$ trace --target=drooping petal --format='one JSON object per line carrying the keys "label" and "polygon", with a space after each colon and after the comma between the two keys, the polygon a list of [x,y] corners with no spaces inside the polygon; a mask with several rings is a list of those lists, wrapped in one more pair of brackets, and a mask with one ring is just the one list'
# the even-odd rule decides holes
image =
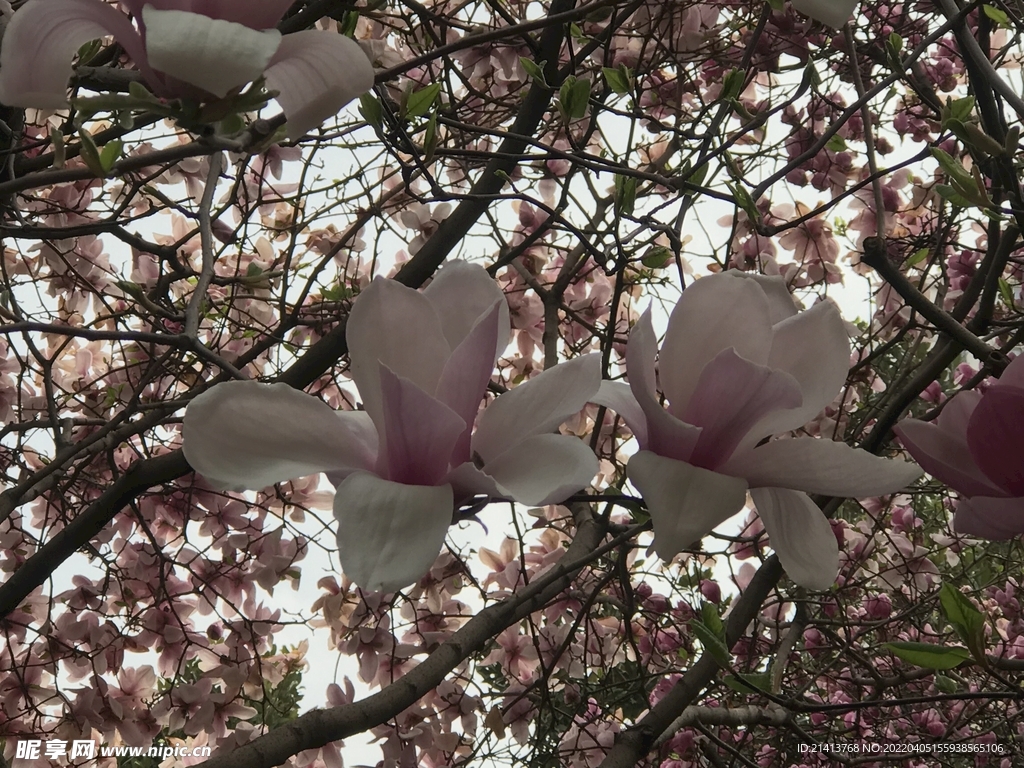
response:
{"label": "drooping petal", "polygon": [[[800,406],[802,399],[799,384],[790,374],[753,363],[737,355],[733,348],[725,350],[705,366],[698,383],[683,415],[684,422],[703,428],[690,460],[695,465],[714,470],[729,457],[755,424],[762,422],[766,415],[780,409],[794,409]],[[757,432],[755,442],[768,435]]]}
{"label": "drooping petal", "polygon": [[700,435],[700,429],[684,423],[666,411],[657,398],[655,359],[657,351],[657,341],[651,317],[651,311],[647,310],[631,330],[626,350],[626,364],[631,390],[645,417],[647,426],[646,440],[640,440],[641,448],[669,458],[685,461],[689,459]]}
{"label": "drooping petal", "polygon": [[746,498],[747,484],[742,479],[723,475],[693,466],[687,463],[663,457],[648,451],[641,451],[630,458],[627,469],[629,479],[642,495],[652,519],[654,530],[654,550],[663,560],[668,561],[685,548],[700,540],[717,526],[742,509]]}
{"label": "drooping petal", "polygon": [[731,347],[743,358],[759,364],[767,363],[772,338],[771,309],[766,295],[757,282],[725,273],[720,273],[699,279],[687,286],[671,314],[660,356],[660,376],[663,390],[670,403],[669,411],[678,418],[682,417],[703,368],[721,352]]}
{"label": "drooping petal", "polygon": [[142,13],[146,28],[146,50],[150,65],[156,69],[219,97],[261,76],[281,44],[281,34],[276,30],[255,30],[245,25],[179,10],[159,10],[147,4]]}
{"label": "drooping petal", "polygon": [[982,396],[971,416],[966,435],[971,454],[984,475],[1010,496],[1024,496],[1024,389],[1007,386],[995,386]]}
{"label": "drooping petal", "polygon": [[337,489],[334,504],[334,514],[338,522],[338,537],[339,557],[343,572],[363,589],[393,592],[416,582],[429,570],[440,551],[452,518],[453,502],[451,486],[421,486],[405,485],[384,480],[372,474],[362,472],[351,475]]}
{"label": "drooping petal", "polygon": [[379,363],[383,363],[396,374],[410,380],[430,395],[434,394],[451,351],[444,337],[440,321],[431,303],[422,294],[395,281],[377,277],[363,290],[354,302],[347,325],[346,336],[351,364],[350,372],[357,386],[365,408],[382,432]]}
{"label": "drooping petal", "polygon": [[493,352],[496,346],[500,321],[500,310],[504,308],[507,316],[507,306],[503,298],[493,304],[490,310],[480,317],[449,358],[437,387],[437,397],[463,419],[465,427],[453,450],[452,463],[458,464],[471,460],[470,444],[472,429],[494,367],[495,356]]}
{"label": "drooping petal", "polygon": [[908,486],[923,474],[916,464],[877,457],[863,450],[850,447],[844,443],[812,438],[774,440],[745,453],[737,453],[720,468],[721,472],[746,479],[751,487],[776,487],[841,497],[860,498],[894,493]]}
{"label": "drooping petal", "polygon": [[770,321],[773,326],[784,320],[798,313],[798,308],[793,297],[788,288],[785,279],[777,275],[770,276],[747,272],[730,273],[756,282],[764,292],[769,302],[770,315]]}
{"label": "drooping petal", "polygon": [[[914,419],[904,419],[895,426],[893,430],[911,455],[926,472],[958,492],[970,496],[998,496],[1004,493],[981,472],[970,453],[964,432],[957,433],[943,429],[938,425]],[[949,401],[951,405],[967,393],[962,393]]]}
{"label": "drooping petal", "polygon": [[289,139],[296,140],[337,113],[353,99],[370,90],[374,83],[373,67],[365,54],[355,41],[343,35],[325,30],[304,30],[284,36],[278,49],[264,75],[268,87],[278,92],[277,100],[287,118],[287,134]]}
{"label": "drooping petal", "polygon": [[600,388],[600,355],[595,353],[573,359],[546,370],[536,377],[505,392],[483,411],[478,420],[478,427],[472,438],[472,449],[486,464],[526,438],[553,431],[564,421],[581,410]]}
{"label": "drooping petal", "polygon": [[604,380],[601,384],[599,391],[590,399],[593,404],[604,406],[619,415],[626,423],[641,446],[646,448],[649,444],[647,421],[643,411],[632,392],[630,385],[620,381],[610,381]]}
{"label": "drooping petal", "polygon": [[436,485],[447,473],[450,458],[457,440],[465,428],[465,422],[449,407],[430,396],[408,379],[396,375],[386,366],[381,364],[382,405],[386,439],[380,448],[386,457],[388,480],[409,485]]}
{"label": "drooping petal", "polygon": [[792,0],[792,5],[794,9],[812,18],[836,29],[841,28],[853,15],[860,0]]}
{"label": "drooping petal", "polygon": [[954,530],[959,533],[995,541],[1005,541],[1024,534],[1024,497],[1000,498],[975,496],[969,499],[961,499],[954,516],[953,525]]}
{"label": "drooping petal", "polygon": [[31,0],[14,14],[3,35],[3,44],[0,48],[0,102],[10,106],[46,109],[57,109],[67,106],[67,86],[72,73],[72,59],[81,46],[93,39],[113,35],[149,81],[153,78],[142,41],[126,15],[106,3],[95,0]]}
{"label": "drooping petal", "polygon": [[509,343],[510,321],[507,299],[495,280],[480,265],[457,260],[446,263],[440,268],[431,282],[422,292],[430,300],[438,314],[446,337],[451,348],[455,349],[461,344],[483,315],[489,313],[494,305],[498,304],[498,318],[496,328],[497,344],[491,366]]}
{"label": "drooping petal", "polygon": [[523,440],[484,466],[483,471],[490,475],[512,500],[532,506],[540,506],[561,502],[590,484],[599,469],[598,459],[588,445],[576,437],[552,434],[541,434]]}
{"label": "drooping petal", "polygon": [[771,413],[751,431],[743,447],[751,447],[764,437],[798,429],[815,417],[836,398],[845,383],[849,367],[850,345],[845,326],[838,310],[831,302],[821,302],[813,307],[776,325],[767,367],[791,374],[799,384],[803,399],[800,407]]}
{"label": "drooping petal", "polygon": [[796,584],[812,590],[826,590],[835,582],[839,567],[839,550],[837,540],[827,519],[818,507],[802,492],[776,488],[754,488],[749,492],[774,549],[787,573]]}
{"label": "drooping petal", "polygon": [[283,384],[268,385],[249,381],[235,381],[218,384],[192,400],[187,407],[182,428],[182,449],[189,464],[217,486],[232,490],[258,490],[274,484],[320,472],[364,470],[374,467],[377,450],[377,434],[367,414],[360,412],[338,412],[316,398]]}

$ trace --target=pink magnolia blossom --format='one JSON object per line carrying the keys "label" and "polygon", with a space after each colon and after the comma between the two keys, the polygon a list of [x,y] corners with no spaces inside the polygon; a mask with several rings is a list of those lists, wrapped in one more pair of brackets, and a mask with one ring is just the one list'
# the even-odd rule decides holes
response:
{"label": "pink magnolia blossom", "polygon": [[0,53],[0,101],[11,106],[57,109],[66,106],[72,58],[81,46],[94,38],[112,35],[135,63],[148,85],[161,97],[221,98],[263,75],[288,118],[288,136],[294,140],[339,111],[349,101],[372,87],[374,78],[371,63],[354,40],[332,32],[308,29],[283,36],[275,28],[294,0],[121,0],[135,21],[101,0],[31,0],[10,19]]}
{"label": "pink magnolia blossom", "polygon": [[346,327],[351,369],[366,411],[337,412],[319,400],[286,385],[233,382],[219,384],[190,402],[183,421],[183,452],[193,468],[217,486],[234,490],[253,489],[323,471],[337,487],[334,502],[340,561],[347,576],[366,589],[394,591],[425,575],[441,548],[457,502],[481,495],[537,506],[557,503],[589,484],[598,470],[597,458],[583,441],[553,431],[586,404],[600,386],[599,356],[591,355],[568,361],[501,395],[476,419],[497,358],[506,347],[510,332],[508,309],[502,291],[480,266],[454,261],[445,266],[422,293],[389,279],[377,278],[356,299]]}
{"label": "pink magnolia blossom", "polygon": [[771,436],[801,428],[831,403],[846,381],[850,349],[845,327],[837,308],[827,301],[799,313],[781,278],[723,273],[702,278],[687,287],[671,315],[659,358],[661,387],[669,403],[666,411],[657,398],[655,372],[657,342],[649,311],[643,315],[629,337],[626,360],[629,383],[605,382],[596,400],[618,411],[633,431],[641,448],[628,462],[628,477],[645,498],[654,526],[654,550],[667,561],[744,507],[748,490],[775,550],[793,581],[808,588],[825,589],[834,582],[839,566],[838,545],[829,523],[806,493],[851,497],[877,496],[901,489],[922,474],[916,465],[883,459],[839,442],[814,438],[767,440]]}
{"label": "pink magnolia blossom", "polygon": [[803,14],[834,28],[839,29],[852,17],[859,3],[859,0],[790,0],[793,8]]}
{"label": "pink magnolia blossom", "polygon": [[962,497],[954,516],[954,527],[958,532],[993,540],[1006,540],[1024,533],[1024,384],[1024,354],[1013,360],[999,379],[982,394],[976,391],[962,391],[950,400],[934,423],[907,418],[894,428],[905,447],[927,472],[960,493]]}

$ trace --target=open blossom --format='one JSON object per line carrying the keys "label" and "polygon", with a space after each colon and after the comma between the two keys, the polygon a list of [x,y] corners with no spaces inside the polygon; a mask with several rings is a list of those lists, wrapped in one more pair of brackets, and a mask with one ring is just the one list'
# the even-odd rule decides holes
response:
{"label": "open blossom", "polygon": [[842,27],[853,15],[859,3],[859,0],[791,0],[792,7],[801,13],[836,29]]}
{"label": "open blossom", "polygon": [[135,63],[149,87],[160,97],[222,98],[263,75],[287,117],[289,138],[295,139],[338,112],[347,102],[373,87],[373,68],[355,40],[329,31],[309,30],[283,35],[275,28],[294,0],[121,0],[134,21],[102,0],[29,0],[10,20],[0,50],[0,102],[12,106],[57,109],[66,106],[72,58],[82,45],[96,38],[112,35]]}
{"label": "open blossom", "polygon": [[350,369],[366,411],[337,412],[318,399],[279,383],[229,382],[217,385],[190,402],[183,423],[183,451],[191,466],[215,485],[233,490],[254,489],[323,471],[337,487],[334,502],[340,561],[347,576],[366,589],[393,591],[419,579],[430,567],[441,548],[457,502],[481,495],[538,506],[560,502],[587,485],[598,471],[597,458],[582,440],[553,432],[565,420],[583,408],[600,386],[600,356],[590,355],[564,363],[501,395],[476,418],[497,358],[506,347],[511,330],[503,292],[480,266],[455,261],[444,266],[423,293],[378,277],[357,297],[347,324]]}
{"label": "open blossom", "polygon": [[850,350],[844,324],[836,307],[825,301],[799,314],[781,278],[725,273],[702,278],[687,287],[671,315],[660,355],[660,385],[669,403],[666,411],[658,400],[655,373],[657,342],[649,311],[640,320],[629,337],[626,360],[629,385],[607,381],[595,401],[616,409],[635,434],[642,449],[628,460],[628,477],[644,497],[654,525],[654,549],[662,559],[670,559],[743,508],[748,490],[773,546],[790,577],[800,585],[820,590],[832,585],[838,570],[838,546],[829,522],[805,493],[850,497],[878,496],[901,489],[922,474],[916,465],[879,458],[840,442],[810,438],[765,440],[802,427],[830,404],[846,380]]}
{"label": "open blossom", "polygon": [[1006,540],[1024,533],[1024,354],[1014,359],[1001,376],[984,394],[974,391],[962,391],[949,401],[934,423],[905,418],[894,429],[906,448],[928,473],[960,493],[962,497],[954,516],[954,527],[958,532],[993,540]]}

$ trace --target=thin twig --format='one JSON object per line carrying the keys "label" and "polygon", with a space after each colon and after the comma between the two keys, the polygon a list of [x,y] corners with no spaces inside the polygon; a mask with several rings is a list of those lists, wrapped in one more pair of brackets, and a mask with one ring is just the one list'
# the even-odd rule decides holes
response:
{"label": "thin twig", "polygon": [[200,204],[199,217],[199,225],[202,255],[202,269],[195,289],[191,297],[186,312],[184,334],[191,338],[196,338],[198,334],[200,309],[204,301],[213,276],[216,263],[216,255],[214,251],[211,215],[214,195],[223,165],[223,152],[216,152],[210,155],[208,177]]}

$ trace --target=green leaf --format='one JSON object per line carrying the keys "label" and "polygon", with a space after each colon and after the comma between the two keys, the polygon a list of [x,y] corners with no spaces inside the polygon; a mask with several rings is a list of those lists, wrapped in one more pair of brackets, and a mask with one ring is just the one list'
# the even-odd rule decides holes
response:
{"label": "green leaf", "polygon": [[728,667],[730,663],[730,653],[724,641],[709,627],[699,620],[694,619],[689,622],[689,626],[706,651],[723,667]]}
{"label": "green leaf", "polygon": [[984,636],[986,621],[985,617],[973,604],[970,600],[957,589],[947,582],[942,585],[939,594],[940,605],[943,613],[956,630],[975,659],[982,665],[986,665]]}
{"label": "green leaf", "polygon": [[903,38],[897,32],[891,32],[888,38],[887,42],[891,49],[897,53],[902,51],[904,44]]}
{"label": "green leaf", "polygon": [[917,250],[906,262],[906,266],[913,266],[925,260],[931,252],[930,248],[925,247]]}
{"label": "green leaf", "polygon": [[724,643],[725,639],[725,629],[720,616],[718,610],[714,604],[705,602],[701,607],[701,620],[703,624],[713,631]]}
{"label": "green leaf", "polygon": [[1007,14],[1003,10],[987,4],[982,6],[982,10],[987,17],[999,25],[1008,28],[1010,25],[1010,20]]}
{"label": "green leaf", "polygon": [[769,6],[775,11],[781,12],[784,8],[784,0],[767,0]]}
{"label": "green leaf", "polygon": [[728,675],[723,678],[723,683],[730,688],[740,693],[746,694],[768,692],[771,685],[771,677],[770,673],[762,672],[757,673],[747,673],[742,675],[742,679],[738,676],[732,675]]}
{"label": "green leaf", "polygon": [[972,657],[970,653],[966,648],[948,647],[918,642],[891,642],[883,644],[887,649],[899,658],[907,662],[926,669],[945,670],[955,668]]}
{"label": "green leaf", "polygon": [[737,206],[741,208],[747,215],[751,223],[757,222],[760,218],[760,215],[753,200],[745,189],[739,185],[735,185],[732,190]]}
{"label": "green leaf", "polygon": [[114,165],[121,156],[123,147],[121,139],[114,139],[103,147],[99,155],[99,162],[104,171],[104,175],[110,175]]}
{"label": "green leaf", "polygon": [[373,96],[368,93],[364,93],[359,98],[360,107],[359,108],[360,112],[367,123],[378,129],[382,129],[383,121],[382,108],[380,102]]}
{"label": "green leaf", "polygon": [[427,124],[424,140],[424,162],[427,163],[431,162],[436,151],[438,141],[437,126],[437,113],[435,109],[431,114]]}
{"label": "green leaf", "polygon": [[615,175],[615,205],[617,213],[629,215],[633,212],[635,206],[637,186],[637,179],[632,176]]}
{"label": "green leaf", "polygon": [[80,149],[80,155],[88,168],[94,175],[101,178],[107,176],[107,170],[104,168],[100,158],[99,150],[92,136],[87,129],[82,126],[78,131],[81,144]]}
{"label": "green leaf", "polygon": [[974,179],[970,172],[957,160],[943,150],[935,147],[931,147],[930,152],[937,161],[944,172],[954,181],[959,183],[963,186],[970,187],[974,186]]}
{"label": "green leaf", "polygon": [[405,107],[404,117],[409,118],[414,118],[419,117],[427,113],[440,93],[441,87],[441,83],[434,83],[409,94]]}
{"label": "green leaf", "polygon": [[947,694],[954,694],[957,692],[958,688],[956,681],[944,675],[936,674],[934,677],[933,681],[937,689],[941,692]]}
{"label": "green leaf", "polygon": [[538,63],[524,57],[520,57],[519,62],[528,75],[534,80],[547,87],[548,85],[543,73],[543,69],[547,62],[543,61]]}
{"label": "green leaf", "polygon": [[630,89],[630,85],[629,78],[623,67],[617,68],[603,67],[602,73],[606,82],[613,92],[620,95],[628,93]]}
{"label": "green leaf", "polygon": [[948,99],[941,112],[941,120],[945,129],[946,123],[950,120],[965,122],[970,119],[974,111],[976,101],[973,96],[967,96],[956,100]]}
{"label": "green leaf", "polygon": [[746,76],[744,71],[737,69],[732,69],[725,75],[721,91],[721,98],[728,100],[732,100],[737,99],[742,92]]}
{"label": "green leaf", "polygon": [[834,152],[841,152],[847,150],[847,145],[842,136],[835,134],[829,140],[826,145],[827,149]]}
{"label": "green leaf", "polygon": [[648,250],[641,260],[642,265],[650,269],[658,269],[663,268],[669,264],[673,259],[673,253],[670,248],[663,246],[656,246]]}
{"label": "green leaf", "polygon": [[941,184],[935,186],[936,191],[941,197],[954,206],[961,208],[968,208],[972,207],[973,203],[965,197],[958,191],[949,185]]}
{"label": "green leaf", "polygon": [[1009,284],[1005,279],[1001,278],[999,280],[999,291],[1006,305],[1011,308],[1015,306],[1015,300],[1012,289]]}
{"label": "green leaf", "polygon": [[570,75],[560,88],[559,98],[563,116],[568,120],[583,118],[588,105],[591,88],[590,79],[576,79]]}

